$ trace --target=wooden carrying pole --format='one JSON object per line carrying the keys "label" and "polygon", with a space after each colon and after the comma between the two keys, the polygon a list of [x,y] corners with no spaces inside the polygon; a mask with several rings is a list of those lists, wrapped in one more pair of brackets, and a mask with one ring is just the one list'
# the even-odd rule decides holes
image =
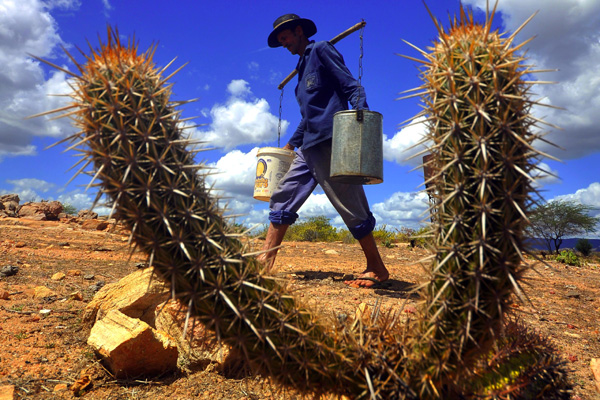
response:
{"label": "wooden carrying pole", "polygon": [[[362,28],[366,25],[366,21],[362,21],[343,32],[339,34],[329,41],[330,43],[335,44],[352,33]],[[295,68],[278,86],[278,89],[282,89],[298,72]]]}

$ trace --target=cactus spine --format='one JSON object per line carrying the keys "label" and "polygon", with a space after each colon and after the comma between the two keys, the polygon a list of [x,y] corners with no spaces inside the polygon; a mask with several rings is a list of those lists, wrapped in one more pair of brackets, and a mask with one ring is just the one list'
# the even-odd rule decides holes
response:
{"label": "cactus spine", "polygon": [[245,248],[237,236],[230,232],[222,213],[206,186],[201,165],[194,165],[194,154],[186,149],[187,140],[183,132],[175,106],[179,104],[170,101],[171,86],[152,62],[153,48],[138,56],[135,45],[122,46],[117,33],[109,29],[108,42],[85,57],[86,63],[77,65],[81,75],[73,75],[72,111],[65,115],[75,115],[80,132],[70,138],[80,150],[88,164],[93,163],[101,194],[106,195],[114,205],[115,217],[131,229],[131,237],[136,246],[148,254],[150,262],[161,277],[169,283],[174,298],[187,308],[189,316],[195,317],[247,360],[254,370],[274,377],[281,383],[306,391],[352,392],[359,393],[368,390],[359,365],[365,358],[357,360],[358,352],[346,346],[332,328],[327,328],[307,309],[299,305],[276,280],[263,274],[261,264],[253,257],[244,255]]}
{"label": "cactus spine", "polygon": [[525,59],[517,53],[527,42],[513,47],[513,39],[520,29],[507,38],[491,29],[495,8],[483,24],[474,23],[472,14],[461,7],[459,19],[455,18],[447,31],[432,17],[439,33],[439,39],[426,51],[418,49],[423,57],[421,96],[428,129],[426,140],[431,142],[433,179],[436,201],[432,208],[434,244],[430,280],[421,291],[425,304],[424,319],[419,322],[419,334],[413,349],[422,374],[417,378],[420,393],[423,398],[452,397],[482,354],[488,353],[502,330],[503,320],[513,293],[521,294],[519,283],[525,271],[525,246],[523,234],[532,200],[533,180],[530,175],[539,154],[531,144],[538,136],[532,130],[537,121],[529,112],[534,103],[530,98],[531,83],[524,78],[533,71],[524,64]]}
{"label": "cactus spine", "polygon": [[[479,362],[489,355],[500,332],[508,302],[523,273],[523,231],[530,201],[532,161],[537,154],[531,144],[537,138],[530,130],[535,121],[530,115],[529,85],[523,76],[532,71],[522,67],[523,59],[515,54],[519,47],[511,47],[514,35],[506,39],[491,30],[491,18],[479,26],[461,9],[461,17],[447,33],[439,26],[440,39],[424,57],[423,90],[434,162],[437,203],[434,213],[435,252],[430,283],[423,288],[426,318],[418,322],[409,340],[391,316],[359,331],[342,326],[327,329],[324,322],[293,299],[274,279],[263,274],[261,265],[251,256],[244,256],[245,246],[231,232],[204,181],[201,165],[194,165],[194,154],[185,148],[190,142],[185,138],[175,103],[170,101],[171,84],[152,63],[153,48],[138,56],[135,45],[124,46],[110,29],[108,42],[87,56],[84,66],[75,62],[81,75],[73,75],[73,103],[66,115],[74,115],[81,131],[70,138],[83,154],[86,164],[93,163],[100,190],[114,204],[115,216],[131,229],[133,243],[148,254],[153,265],[186,310],[247,359],[255,371],[273,376],[278,382],[308,392],[346,393],[356,398],[465,398],[466,379],[483,381],[469,390],[491,394],[502,382],[502,366],[487,374],[493,378],[481,380],[477,374]],[[517,359],[526,364],[533,358]]]}

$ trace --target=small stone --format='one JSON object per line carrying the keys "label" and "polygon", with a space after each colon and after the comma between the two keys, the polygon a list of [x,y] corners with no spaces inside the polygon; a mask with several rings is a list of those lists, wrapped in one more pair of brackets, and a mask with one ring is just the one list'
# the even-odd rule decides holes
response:
{"label": "small stone", "polygon": [[564,334],[571,337],[576,338],[581,338],[581,335],[567,331],[565,331]]}
{"label": "small stone", "polygon": [[89,289],[95,292],[99,291],[105,284],[105,282],[103,281],[98,281],[94,284],[89,286]]}
{"label": "small stone", "polygon": [[74,292],[70,294],[69,294],[68,298],[72,300],[81,301],[83,300],[83,296],[81,292],[77,291],[78,292]]}
{"label": "small stone", "polygon": [[580,298],[581,294],[578,292],[574,290],[571,290],[567,292],[566,297],[569,298]]}
{"label": "small stone", "polygon": [[86,280],[93,280],[95,277],[95,275],[93,274],[87,274],[82,277]]}
{"label": "small stone", "polygon": [[340,253],[335,250],[327,250],[326,249],[325,254],[330,255],[339,255]]}
{"label": "small stone", "polygon": [[417,311],[416,307],[412,305],[407,305],[403,310],[405,313],[412,314],[416,313]]}
{"label": "small stone", "polygon": [[55,297],[58,295],[55,292],[48,288],[43,286],[39,286],[34,288],[34,293],[33,298],[35,299],[39,299]]}
{"label": "small stone", "polygon": [[6,277],[10,276],[15,275],[19,272],[19,267],[17,266],[9,265],[7,266],[1,268],[3,269],[0,269],[0,277]]}
{"label": "small stone", "polygon": [[68,388],[67,384],[61,383],[59,384],[57,384],[54,388],[54,392],[60,392],[68,390]]}
{"label": "small stone", "polygon": [[43,309],[38,312],[42,315],[47,315],[52,312],[51,311],[50,309],[49,309]]}
{"label": "small stone", "polygon": [[70,243],[68,242],[59,242],[57,245],[60,247],[66,247],[70,246]]}
{"label": "small stone", "polygon": [[22,248],[26,246],[26,243],[22,242],[18,242],[15,244],[15,248]]}
{"label": "small stone", "polygon": [[51,280],[58,281],[62,280],[64,279],[66,275],[65,274],[61,272],[56,272],[51,278]]}
{"label": "small stone", "polygon": [[10,299],[10,295],[8,291],[0,289],[0,300],[8,300]]}
{"label": "small stone", "polygon": [[75,382],[73,384],[71,387],[71,392],[72,390],[75,395],[76,396],[81,396],[82,392],[83,392],[92,387],[92,382],[89,376],[85,375],[79,379]]}
{"label": "small stone", "polygon": [[66,275],[71,276],[79,276],[83,273],[82,272],[81,270],[74,269],[76,270],[68,270],[66,274]]}

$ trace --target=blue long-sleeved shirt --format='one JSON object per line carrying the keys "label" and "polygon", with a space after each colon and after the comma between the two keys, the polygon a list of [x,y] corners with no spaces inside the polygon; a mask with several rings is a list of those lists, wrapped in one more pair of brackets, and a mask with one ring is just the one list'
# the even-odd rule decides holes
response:
{"label": "blue long-sleeved shirt", "polygon": [[345,64],[342,56],[331,43],[324,41],[317,42],[311,41],[307,46],[297,65],[298,77],[298,83],[295,90],[296,98],[299,104],[302,118],[296,130],[288,142],[292,146],[306,149],[332,137],[333,125],[333,116],[336,112],[348,109],[348,101],[355,110],[358,96],[360,109],[368,109],[364,89],[351,74]]}

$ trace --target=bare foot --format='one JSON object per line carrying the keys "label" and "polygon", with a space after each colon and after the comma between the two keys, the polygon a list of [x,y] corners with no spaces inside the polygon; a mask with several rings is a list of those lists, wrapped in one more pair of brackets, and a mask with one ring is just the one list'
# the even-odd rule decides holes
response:
{"label": "bare foot", "polygon": [[380,286],[383,282],[386,282],[389,278],[389,273],[386,268],[385,270],[376,272],[370,271],[367,270],[355,279],[347,281],[344,281],[344,283],[352,287],[357,288],[367,288],[376,287]]}

